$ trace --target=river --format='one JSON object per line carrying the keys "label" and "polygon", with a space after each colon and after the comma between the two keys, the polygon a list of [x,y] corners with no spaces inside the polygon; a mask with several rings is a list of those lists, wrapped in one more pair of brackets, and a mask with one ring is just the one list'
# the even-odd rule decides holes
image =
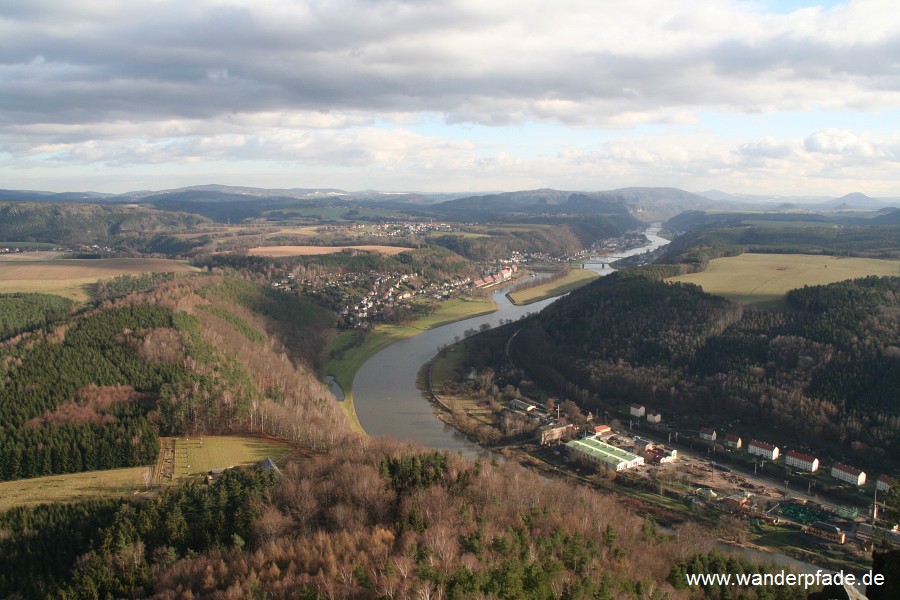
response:
{"label": "river", "polygon": [[[425,363],[437,354],[441,347],[453,344],[458,339],[462,339],[466,330],[477,329],[483,325],[497,326],[502,320],[515,319],[528,314],[537,312],[558,298],[552,298],[525,306],[516,306],[507,299],[503,288],[492,295],[499,308],[493,313],[442,326],[395,343],[376,354],[363,364],[355,376],[353,386],[354,404],[359,421],[368,434],[376,436],[389,436],[403,440],[411,440],[430,448],[460,452],[469,457],[485,454],[485,450],[437,418],[429,401],[425,399],[416,384],[418,372]],[[665,239],[658,237],[659,227],[652,227],[645,231],[650,244],[614,255],[620,259],[654,250],[668,243]],[[604,276],[614,271],[608,266],[602,269],[600,263],[609,264],[614,258],[599,256],[586,261],[586,267]]]}
{"label": "river", "polygon": [[[438,353],[441,347],[452,344],[463,337],[466,330],[480,327],[484,322],[496,327],[501,320],[516,319],[523,315],[537,312],[560,297],[556,297],[525,306],[514,306],[505,295],[507,289],[500,289],[492,295],[499,308],[492,314],[473,318],[439,327],[395,343],[370,358],[355,375],[353,387],[354,403],[359,420],[367,434],[379,436],[386,435],[402,440],[411,440],[430,448],[459,452],[470,458],[486,455],[487,451],[471,441],[436,417],[431,404],[422,394],[416,384],[418,372],[425,363]],[[610,256],[595,256],[585,261],[584,266],[603,276],[615,271],[609,265],[619,259],[655,250],[670,242],[658,236],[659,227],[652,227],[643,232],[649,241],[647,245]],[[736,546],[720,542],[719,548],[740,553],[754,560],[778,563],[801,573],[815,572],[818,567],[779,553]]]}

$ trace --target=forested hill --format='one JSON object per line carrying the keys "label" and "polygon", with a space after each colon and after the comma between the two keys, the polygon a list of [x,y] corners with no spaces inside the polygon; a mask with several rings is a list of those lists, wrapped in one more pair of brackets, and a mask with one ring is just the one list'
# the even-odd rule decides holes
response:
{"label": "forested hill", "polygon": [[511,348],[513,362],[543,385],[594,410],[635,401],[666,411],[673,418],[703,415],[704,424],[727,423],[738,418],[757,435],[768,435],[771,441],[782,444],[793,442],[775,429],[788,432],[799,422],[804,422],[804,441],[838,456],[851,456],[860,465],[895,460],[900,446],[900,407],[895,398],[900,385],[900,278],[868,278],[824,286],[805,288],[788,293],[786,309],[769,311],[746,310],[723,299],[706,294],[696,286],[664,283],[660,270],[623,272],[602,278],[560,300],[524,323]]}
{"label": "forested hill", "polygon": [[[144,238],[149,240],[156,235],[175,233],[210,222],[203,217],[190,214],[163,211],[130,205],[108,205],[76,203],[0,202],[0,242],[37,242],[67,245],[78,243],[112,245],[126,238]],[[136,239],[132,239],[131,243],[139,243]]]}
{"label": "forested hill", "polygon": [[7,335],[42,327],[0,346],[0,480],[4,480],[156,463],[160,435],[253,431],[276,435],[317,448],[328,448],[346,432],[343,419],[315,372],[330,314],[303,300],[233,277],[206,277],[164,282],[152,292],[115,301],[81,315],[66,317],[67,304],[37,303],[30,296],[0,296],[0,313],[8,323]]}

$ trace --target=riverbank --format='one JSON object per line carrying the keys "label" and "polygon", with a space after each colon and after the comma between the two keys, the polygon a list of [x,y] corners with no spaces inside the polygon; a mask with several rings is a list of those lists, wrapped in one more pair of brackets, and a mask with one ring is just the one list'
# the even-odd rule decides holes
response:
{"label": "riverbank", "polygon": [[367,360],[389,345],[431,329],[475,317],[490,314],[497,310],[497,304],[491,300],[476,298],[456,298],[440,304],[434,313],[420,318],[410,323],[399,325],[379,324],[365,334],[360,343],[357,330],[340,332],[330,340],[325,349],[326,363],[324,373],[332,377],[343,392],[345,398],[338,403],[350,422],[352,428],[359,433],[366,433],[359,421],[353,401],[352,384],[356,373]]}
{"label": "riverbank", "polygon": [[600,276],[596,272],[578,267],[571,269],[565,276],[535,286],[509,292],[507,296],[512,303],[518,306],[523,306],[565,294],[581,287]]}

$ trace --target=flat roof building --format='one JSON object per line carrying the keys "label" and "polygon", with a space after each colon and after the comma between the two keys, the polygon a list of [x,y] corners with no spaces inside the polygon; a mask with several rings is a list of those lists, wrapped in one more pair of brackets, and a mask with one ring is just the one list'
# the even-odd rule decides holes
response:
{"label": "flat roof building", "polygon": [[571,424],[564,425],[548,425],[538,428],[535,433],[535,439],[542,445],[548,445],[554,442],[560,441],[574,433],[576,428]]}
{"label": "flat roof building", "polygon": [[568,451],[573,458],[581,458],[618,472],[644,464],[644,458],[591,437],[571,441],[566,444]]}

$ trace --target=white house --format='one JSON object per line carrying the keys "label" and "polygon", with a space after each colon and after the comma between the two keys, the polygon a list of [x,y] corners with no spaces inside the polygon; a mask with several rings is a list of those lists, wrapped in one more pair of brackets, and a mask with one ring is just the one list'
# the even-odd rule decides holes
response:
{"label": "white house", "polygon": [[876,484],[877,490],[881,492],[887,492],[890,488],[894,481],[893,478],[886,475],[882,475],[877,478]]}
{"label": "white house", "polygon": [[762,456],[763,457],[772,460],[776,460],[779,455],[779,449],[777,446],[756,440],[752,440],[748,446],[748,453],[752,455]]}
{"label": "white house", "polygon": [[717,434],[715,430],[711,428],[705,427],[701,427],[699,431],[699,437],[704,440],[711,441],[715,441],[717,438]]}
{"label": "white house", "polygon": [[646,414],[646,418],[649,423],[653,423],[657,424],[661,422],[663,416],[658,412],[652,411]]}
{"label": "white house", "polygon": [[740,449],[742,446],[742,439],[738,435],[732,434],[727,434],[725,440],[725,446],[729,448],[736,449]]}
{"label": "white house", "polygon": [[641,417],[645,416],[646,412],[644,406],[639,404],[630,404],[630,415],[636,417]]}
{"label": "white house", "polygon": [[814,472],[818,470],[819,466],[819,460],[809,455],[797,452],[793,450],[789,450],[785,456],[785,463],[789,466],[810,472]]}
{"label": "white house", "polygon": [[866,480],[866,474],[860,470],[853,467],[838,463],[833,466],[831,470],[831,476],[839,480],[844,481],[859,486],[864,485]]}

